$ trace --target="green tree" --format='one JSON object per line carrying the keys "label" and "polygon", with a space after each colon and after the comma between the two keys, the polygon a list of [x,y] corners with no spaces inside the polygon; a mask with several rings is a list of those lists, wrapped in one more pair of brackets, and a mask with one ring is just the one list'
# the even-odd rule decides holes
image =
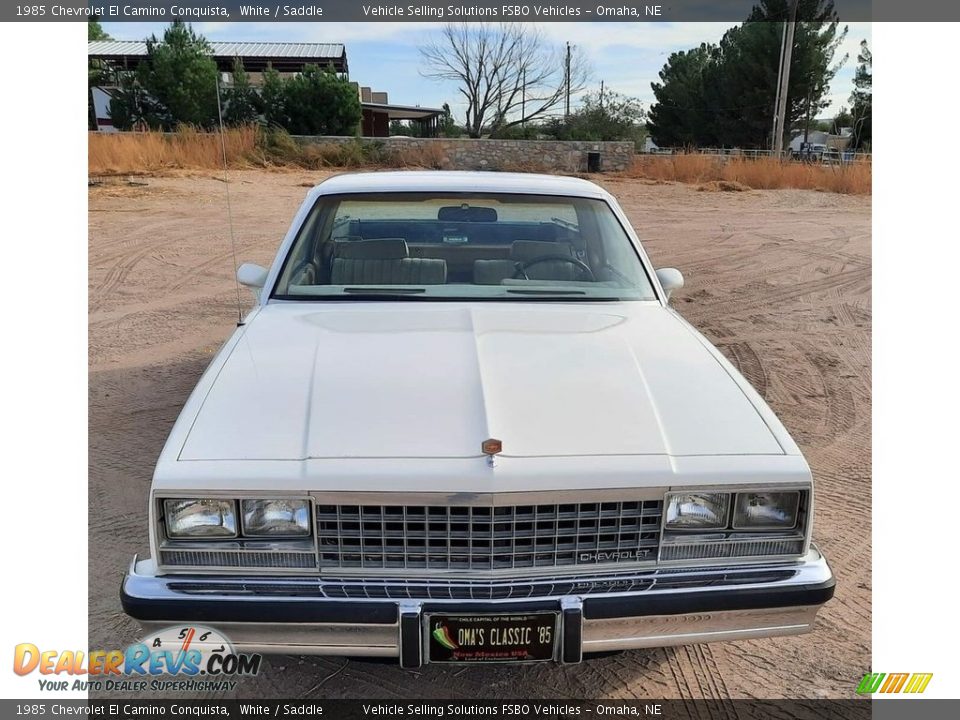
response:
{"label": "green tree", "polygon": [[460,137],[463,133],[463,129],[458,125],[453,117],[451,109],[448,103],[443,103],[442,108],[444,112],[439,119],[439,127],[438,129],[439,135],[443,137],[454,138]]}
{"label": "green tree", "polygon": [[270,125],[282,127],[286,127],[287,117],[285,108],[284,81],[280,73],[270,66],[263,76],[263,83],[261,87],[260,96],[263,108],[264,119]]}
{"label": "green tree", "polygon": [[857,58],[858,64],[854,79],[854,90],[850,97],[854,131],[853,146],[858,149],[868,149],[872,143],[872,53],[866,40],[862,40],[860,44],[860,51]]}
{"label": "green tree", "polygon": [[236,126],[249,124],[257,122],[263,109],[263,102],[259,94],[251,85],[241,61],[238,57],[234,60],[231,86],[223,91],[222,98],[224,105],[223,112],[224,124],[230,126]]}
{"label": "green tree", "polygon": [[163,111],[144,90],[134,74],[127,73],[120,76],[118,87],[113,91],[109,106],[110,117],[114,127],[120,130],[131,130],[141,126],[153,126],[157,118],[163,115]]}
{"label": "green tree", "polygon": [[[109,71],[100,60],[90,60],[88,64],[88,130],[97,130],[96,117],[96,112],[93,102],[93,87],[106,84],[109,79]],[[96,18],[91,18],[88,22],[88,41],[108,40],[112,38],[102,28]]]}
{"label": "green tree", "polygon": [[322,69],[315,65],[307,65],[302,73],[289,77],[282,81],[281,116],[272,119],[294,135],[355,135],[362,116],[360,101],[355,86],[335,73],[332,68]]}
{"label": "green tree", "polygon": [[835,135],[840,135],[843,128],[852,128],[854,124],[854,120],[852,115],[846,107],[841,107],[831,122],[829,132]]}
{"label": "green tree", "polygon": [[607,89],[602,95],[598,92],[586,94],[582,98],[581,106],[566,119],[558,118],[552,119],[544,124],[543,131],[561,140],[592,140],[597,141],[632,140],[641,142],[646,134],[645,124],[646,114],[639,100]]}
{"label": "green tree", "polygon": [[389,126],[389,136],[403,136],[407,137],[414,136],[414,132],[411,125],[403,121],[396,119],[390,121]]}
{"label": "green tree", "polygon": [[651,84],[656,101],[650,108],[647,125],[654,142],[663,147],[676,147],[711,144],[715,135],[710,116],[710,110],[706,107],[707,97],[706,83],[713,68],[716,46],[702,43],[698,48],[672,53],[659,74],[661,82]]}
{"label": "green tree", "polygon": [[108,40],[112,39],[109,34],[105,32],[99,22],[95,17],[91,17],[88,22],[88,41]]}
{"label": "green tree", "polygon": [[[717,75],[719,82],[714,85],[717,99],[724,98],[718,116],[721,144],[747,147],[764,147],[770,144],[771,121],[777,93],[778,69],[784,21],[789,15],[788,0],[761,0],[744,24],[727,32],[720,44]],[[846,56],[834,62],[835,55],[848,30],[839,28],[832,0],[800,0],[797,17],[806,19],[796,23],[784,129],[807,125],[828,103],[827,95],[829,85]]]}
{"label": "green tree", "polygon": [[[758,0],[746,22],[727,31],[716,48],[708,46],[671,56],[661,74],[661,83],[652,84],[657,103],[650,109],[650,130],[659,145],[714,145],[749,147],[768,147],[771,140],[770,133],[778,85],[778,71],[784,24],[789,12],[788,0]],[[806,125],[827,103],[829,84],[847,57],[834,61],[837,49],[848,31],[839,28],[832,0],[800,0],[796,25],[787,98],[786,129]]]}
{"label": "green tree", "polygon": [[217,65],[210,56],[210,47],[205,39],[194,32],[192,26],[181,21],[174,21],[165,31],[161,41],[154,35],[146,40],[147,54],[137,71],[137,79],[145,92],[153,99],[154,106],[151,112],[145,113],[149,126],[170,130],[180,123],[203,127],[214,127],[217,122]]}

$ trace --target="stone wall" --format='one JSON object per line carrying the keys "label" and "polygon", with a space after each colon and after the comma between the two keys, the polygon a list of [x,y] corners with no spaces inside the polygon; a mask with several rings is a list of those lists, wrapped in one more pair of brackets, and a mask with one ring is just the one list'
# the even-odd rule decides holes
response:
{"label": "stone wall", "polygon": [[301,143],[327,145],[355,143],[374,144],[399,164],[451,170],[487,170],[578,173],[587,171],[587,157],[589,152],[599,152],[601,156],[601,171],[621,171],[628,168],[635,154],[634,144],[629,141],[596,142],[578,141],[421,138],[396,137],[384,138],[363,137],[357,138],[316,136],[297,136],[296,140]]}

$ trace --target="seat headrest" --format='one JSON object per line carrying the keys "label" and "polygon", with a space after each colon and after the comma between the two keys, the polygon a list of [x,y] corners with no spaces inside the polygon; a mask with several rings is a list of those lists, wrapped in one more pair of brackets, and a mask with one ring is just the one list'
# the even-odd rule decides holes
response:
{"label": "seat headrest", "polygon": [[335,257],[347,259],[401,259],[409,256],[409,251],[406,241],[402,238],[381,238],[377,239],[350,241],[336,241],[334,253]]}
{"label": "seat headrest", "polygon": [[565,242],[557,242],[533,240],[519,240],[512,243],[510,255],[513,260],[525,261],[538,257],[548,255],[561,255],[573,257],[574,256],[572,244]]}

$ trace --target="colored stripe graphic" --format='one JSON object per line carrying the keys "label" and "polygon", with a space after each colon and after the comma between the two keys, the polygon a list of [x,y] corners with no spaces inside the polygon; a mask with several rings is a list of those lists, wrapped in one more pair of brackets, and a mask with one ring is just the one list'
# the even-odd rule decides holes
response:
{"label": "colored stripe graphic", "polygon": [[885,673],[869,673],[864,676],[859,685],[856,692],[859,694],[873,694],[878,690],[885,676]]}
{"label": "colored stripe graphic", "polygon": [[931,673],[914,673],[903,691],[905,693],[923,693],[932,678],[933,674]]}
{"label": "colored stripe graphic", "polygon": [[856,690],[857,694],[873,694],[878,692],[887,694],[906,693],[916,694],[923,693],[933,677],[933,673],[867,673],[861,680]]}

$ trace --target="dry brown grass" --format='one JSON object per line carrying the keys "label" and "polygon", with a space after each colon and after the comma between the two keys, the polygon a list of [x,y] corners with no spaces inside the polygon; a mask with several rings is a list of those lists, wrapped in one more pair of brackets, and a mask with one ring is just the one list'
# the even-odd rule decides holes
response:
{"label": "dry brown grass", "polygon": [[726,158],[695,154],[681,154],[668,156],[644,156],[636,158],[631,168],[623,174],[628,176],[701,185],[711,189],[710,183],[729,182],[755,189],[777,189],[792,188],[851,194],[872,194],[872,165],[868,162],[860,161],[843,165],[820,165],[764,158],[753,159],[732,157]]}
{"label": "dry brown grass", "polygon": [[[664,156],[639,156],[621,177],[642,178],[652,182],[680,182],[698,185],[706,190],[798,188],[849,194],[870,194],[872,190],[872,169],[869,161],[837,166],[810,164],[764,158],[719,157],[695,154]],[[402,167],[441,168],[447,164],[443,149],[436,145],[417,149],[375,142],[301,144],[282,131],[262,131],[254,126],[226,130],[224,136],[228,164],[232,167],[293,167],[307,169],[375,167]],[[90,132],[88,148],[88,175],[93,176],[156,174],[174,170],[209,170],[222,168],[223,162],[220,135],[183,128],[174,133],[148,132],[104,134]],[[533,163],[516,164],[498,169],[531,172],[550,172],[549,168]]]}
{"label": "dry brown grass", "polygon": [[[148,132],[126,133],[104,133],[90,132],[88,138],[88,174],[92,176],[125,175],[161,172],[170,169],[212,169],[223,167],[223,154],[219,133],[207,133],[188,128],[183,128],[174,133]],[[257,143],[257,131],[254,126],[226,130],[224,136],[228,164],[235,166],[246,166],[254,154]]]}
{"label": "dry brown grass", "polygon": [[402,145],[397,145],[391,149],[390,156],[391,163],[398,167],[409,168],[442,169],[446,166],[447,157],[445,151],[440,147],[434,144],[428,144],[424,147],[409,147]]}
{"label": "dry brown grass", "polygon": [[752,190],[751,188],[741,183],[735,181],[719,180],[715,180],[698,186],[697,191],[720,192],[739,192]]}

